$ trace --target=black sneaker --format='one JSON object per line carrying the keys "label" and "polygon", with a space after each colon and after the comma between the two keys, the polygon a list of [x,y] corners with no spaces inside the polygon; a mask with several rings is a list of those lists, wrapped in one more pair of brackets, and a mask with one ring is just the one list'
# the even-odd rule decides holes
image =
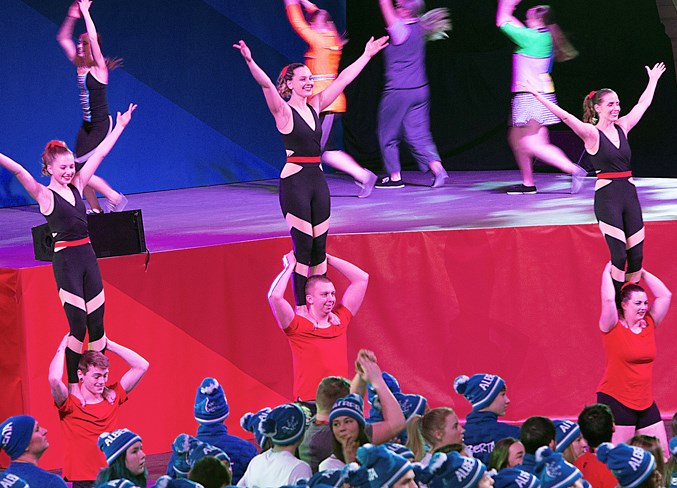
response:
{"label": "black sneaker", "polygon": [[537,190],[535,186],[528,186],[521,184],[509,187],[506,193],[509,195],[532,194],[536,194]]}
{"label": "black sneaker", "polygon": [[403,188],[405,185],[403,180],[393,180],[388,176],[384,176],[379,178],[375,185],[376,188],[383,188],[387,189],[394,188]]}

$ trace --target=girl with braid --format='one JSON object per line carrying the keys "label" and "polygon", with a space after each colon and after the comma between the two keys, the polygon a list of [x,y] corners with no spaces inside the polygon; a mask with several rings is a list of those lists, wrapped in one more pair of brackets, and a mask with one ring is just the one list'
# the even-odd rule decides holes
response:
{"label": "girl with braid", "polygon": [[130,120],[136,105],[132,103],[124,114],[118,113],[116,126],[105,138],[83,168],[76,172],[73,154],[62,140],[48,143],[42,156],[43,165],[42,174],[51,178],[47,186],[38,183],[26,169],[5,155],[0,154],[0,165],[13,173],[32,198],[38,202],[40,211],[46,218],[54,239],[53,269],[60,299],[64,308],[70,329],[65,352],[69,386],[78,383],[78,366],[86,333],[89,333],[89,349],[103,351],[106,346],[103,321],[104,299],[103,285],[95,254],[89,240],[85,208],[82,198],[82,193],[96,169],[110,151]]}
{"label": "girl with braid", "polygon": [[657,63],[651,68],[645,66],[649,79],[647,86],[636,105],[625,115],[620,117],[620,104],[618,96],[613,90],[606,88],[590,92],[584,99],[584,115],[581,121],[549,100],[532,84],[524,85],[525,89],[534,95],[538,101],[570,127],[583,141],[591,162],[597,173],[594,204],[595,214],[611,255],[611,276],[613,280],[617,302],[624,282],[638,282],[642,273],[644,228],[641,209],[633,179],[630,164],[632,154],[626,136],[640,120],[652,101],[658,80],[666,70],[664,63]]}
{"label": "girl with braid", "polygon": [[[83,112],[83,122],[78,134],[75,147],[75,156],[76,170],[79,171],[111,130],[113,123],[108,107],[107,92],[109,70],[119,67],[122,63],[120,59],[111,59],[104,57],[101,51],[99,35],[89,12],[92,0],[76,0],[70,7],[57,35],[57,40],[68,59],[76,66],[81,105]],[[127,203],[127,197],[111,188],[100,176],[92,175],[88,184],[83,193],[93,212],[101,213],[102,209],[96,197],[95,190],[105,196],[107,210],[111,212],[122,211]],[[80,17],[84,20],[87,31],[80,36],[77,47],[72,38],[75,24]]]}
{"label": "girl with braid", "polygon": [[292,282],[297,308],[306,304],[305,286],[308,276],[325,274],[327,269],[326,252],[326,240],[329,226],[330,208],[330,196],[328,187],[320,165],[322,129],[318,115],[328,107],[361,71],[372,57],[387,45],[387,36],[374,40],[373,36],[367,43],[363,54],[353,63],[342,71],[334,81],[322,91],[313,95],[314,84],[310,70],[304,64],[294,63],[283,68],[275,86],[267,75],[254,61],[250,50],[243,40],[232,46],[240,51],[255,81],[261,86],[268,107],[275,120],[277,129],[281,133],[286,150],[287,161],[280,174],[280,202],[283,215],[290,230],[296,262]]}
{"label": "girl with braid", "polygon": [[521,173],[522,183],[509,188],[507,193],[512,195],[531,194],[537,193],[533,175],[533,159],[537,158],[546,163],[572,175],[571,193],[577,193],[582,183],[582,177],[586,176],[586,171],[568,159],[562,150],[550,142],[548,126],[560,123],[558,117],[538,103],[519,86],[528,81],[539,87],[539,91],[551,102],[557,103],[554,85],[550,74],[554,61],[565,61],[573,59],[578,53],[568,41],[557,24],[551,21],[552,11],[548,5],[540,5],[527,10],[524,25],[515,17],[513,12],[521,0],[499,0],[497,9],[496,24],[505,35],[517,46],[513,56],[513,71],[510,126],[508,133],[508,140]]}

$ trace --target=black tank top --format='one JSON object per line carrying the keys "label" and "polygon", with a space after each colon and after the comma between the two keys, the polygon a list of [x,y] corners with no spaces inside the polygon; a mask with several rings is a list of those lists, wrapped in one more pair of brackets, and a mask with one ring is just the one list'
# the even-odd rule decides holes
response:
{"label": "black tank top", "polygon": [[80,99],[83,115],[84,122],[89,123],[94,123],[103,121],[108,122],[109,110],[107,98],[107,85],[100,82],[96,79],[90,71],[86,73],[82,74],[78,74],[78,86],[80,93]]}
{"label": "black tank top", "polygon": [[52,234],[56,234],[53,241],[73,241],[82,239],[88,237],[88,230],[85,205],[78,191],[72,184],[68,185],[75,197],[75,205],[72,205],[55,191],[50,189],[54,195],[54,207],[51,213],[45,216]]}
{"label": "black tank top", "polygon": [[598,129],[599,135],[599,149],[595,155],[589,154],[590,160],[594,168],[598,172],[626,172],[631,170],[631,150],[628,142],[623,130],[617,124],[613,124],[619,136],[620,145],[617,149],[604,133]]}
{"label": "black tank top", "polygon": [[283,143],[286,149],[293,152],[292,156],[317,157],[321,156],[321,144],[322,130],[318,115],[310,105],[307,105],[311,111],[315,125],[315,130],[312,130],[299,113],[291,106],[293,121],[293,130],[288,134],[282,134]]}

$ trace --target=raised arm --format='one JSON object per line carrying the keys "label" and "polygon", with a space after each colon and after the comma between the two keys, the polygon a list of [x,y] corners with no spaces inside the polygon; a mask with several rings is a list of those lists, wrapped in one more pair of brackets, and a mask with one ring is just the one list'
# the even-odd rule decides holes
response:
{"label": "raised arm", "polygon": [[591,124],[585,123],[556,104],[545,98],[530,81],[527,85],[520,84],[520,88],[530,93],[542,104],[550,111],[564,122],[582,140],[587,148],[592,149],[598,144],[599,136],[597,129]]}
{"label": "raised arm", "polygon": [[384,36],[375,40],[372,36],[367,43],[363,54],[354,62],[343,70],[338,76],[327,88],[310,98],[309,103],[320,113],[333,102],[358,75],[374,55],[387,46],[388,36]]}
{"label": "raised arm", "polygon": [[666,69],[663,62],[654,65],[651,69],[647,66],[645,66],[649,79],[647,86],[637,103],[628,114],[618,119],[618,123],[624,130],[626,134],[638,123],[652,102],[658,81]]}
{"label": "raised arm", "polygon": [[[106,65],[106,61],[101,51],[98,39],[98,35],[96,28],[89,11],[92,1],[90,0],[79,0],[78,4],[86,27],[93,58],[98,69],[107,71]],[[107,80],[100,80],[105,83]]]}
{"label": "raised arm", "polygon": [[293,319],[295,314],[294,310],[289,302],[284,298],[284,294],[291,276],[294,270],[296,262],[293,250],[283,257],[283,261],[284,269],[275,279],[272,284],[268,293],[268,300],[279,327],[284,330],[289,326]]}
{"label": "raised arm", "polygon": [[120,380],[120,386],[128,393],[133,390],[148,370],[149,366],[149,362],[137,353],[130,349],[112,341],[107,338],[107,350],[117,355],[129,365],[130,369],[124,374]]}
{"label": "raised arm", "polygon": [[116,124],[114,128],[99,145],[96,150],[88,160],[86,165],[77,173],[75,182],[81,191],[86,187],[91,177],[95,172],[103,160],[114,146],[120,136],[130,121],[133,111],[137,108],[136,104],[130,103],[127,111],[122,114],[119,112],[117,113]]}
{"label": "raised arm", "polygon": [[514,10],[521,0],[499,0],[498,3],[496,17],[496,26],[498,27],[502,26],[505,22],[510,22],[518,26],[523,26],[522,22],[519,21],[514,15]]}
{"label": "raised arm", "polygon": [[65,351],[69,334],[66,334],[59,345],[55,355],[52,360],[49,367],[48,376],[51,394],[56,405],[60,407],[68,399],[68,389],[63,381],[63,376],[65,360]]}
{"label": "raised arm", "polygon": [[601,310],[599,322],[599,328],[604,333],[610,332],[616,325],[618,321],[618,313],[616,301],[616,293],[611,274],[611,262],[606,264],[606,265],[602,274],[601,289]]}
{"label": "raised arm", "polygon": [[21,165],[0,152],[0,165],[13,173],[32,198],[37,201],[42,212],[50,206],[52,197],[49,190],[43,185],[37,182],[33,176],[24,168]]}
{"label": "raised arm", "polygon": [[263,70],[254,61],[250,50],[244,41],[242,40],[232,46],[239,50],[243,57],[253,77],[262,89],[268,107],[275,120],[278,130],[285,127],[288,123],[292,115],[291,110],[277,90],[277,88]]}
{"label": "raised arm", "polygon": [[393,5],[392,0],[379,0],[379,6],[387,28],[391,27],[392,25],[396,23],[399,18],[396,13],[395,9]]}
{"label": "raised arm", "polygon": [[364,378],[371,385],[378,396],[383,416],[383,421],[372,424],[373,431],[371,440],[373,444],[380,444],[388,441],[394,437],[405,429],[405,419],[400,406],[393,394],[387,386],[382,376],[382,371],[376,362],[371,360],[367,356],[360,354],[357,361],[364,372]]}
{"label": "raised arm", "polygon": [[367,289],[369,278],[369,274],[364,271],[355,265],[347,261],[332,255],[327,254],[327,263],[342,274],[348,279],[349,283],[342,297],[341,304],[349,310],[353,316],[359,311]]}
{"label": "raised arm", "polygon": [[[315,45],[321,42],[322,36],[313,30],[304,17],[299,0],[285,0],[285,6],[288,19],[293,29],[304,41],[310,45]],[[302,3],[307,12],[312,12],[319,10],[312,2],[306,1]]]}
{"label": "raised arm", "polygon": [[81,16],[77,0],[75,0],[70,6],[66,17],[62,23],[57,35],[57,40],[69,61],[75,64],[75,60],[77,55],[77,51],[76,46],[73,40],[74,25]]}
{"label": "raised arm", "polygon": [[671,301],[671,292],[663,282],[659,278],[645,270],[642,273],[642,278],[647,286],[654,296],[654,301],[650,308],[650,312],[656,326],[660,324],[665,317],[669,308]]}

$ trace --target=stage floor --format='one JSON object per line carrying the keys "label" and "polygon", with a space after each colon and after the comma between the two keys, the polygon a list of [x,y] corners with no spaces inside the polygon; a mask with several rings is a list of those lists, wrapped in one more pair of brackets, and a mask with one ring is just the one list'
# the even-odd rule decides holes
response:
{"label": "stage floor", "polygon": [[[331,174],[327,176],[332,197],[331,234],[374,233],[482,228],[497,228],[548,225],[587,224],[596,222],[593,211],[594,178],[586,178],[582,190],[576,195],[569,194],[570,179],[568,175],[548,173],[536,174],[537,195],[505,195],[504,187],[519,182],[519,171],[451,172],[448,185],[439,189],[430,189],[431,175],[418,172],[404,172],[404,179],[409,185],[402,189],[375,189],[370,198],[356,199],[358,189],[347,175]],[[128,209],[142,208],[147,247],[152,252],[167,251],[286,236],[288,232],[279,208],[277,179],[243,183],[130,195]],[[0,209],[2,236],[0,240],[0,268],[26,268],[45,264],[34,260],[30,228],[45,222],[36,205]],[[653,178],[636,178],[645,221],[677,220],[677,179]]]}

